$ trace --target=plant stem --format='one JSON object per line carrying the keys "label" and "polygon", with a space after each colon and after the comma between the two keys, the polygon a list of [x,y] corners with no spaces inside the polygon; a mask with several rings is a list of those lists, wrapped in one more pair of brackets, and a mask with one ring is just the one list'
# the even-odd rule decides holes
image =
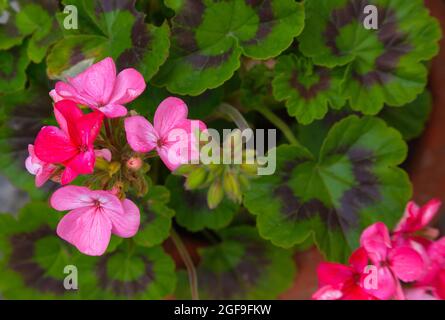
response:
{"label": "plant stem", "polygon": [[247,122],[242,115],[236,108],[231,105],[227,103],[223,103],[218,107],[219,111],[228,116],[232,119],[241,131],[245,130],[250,128]]}
{"label": "plant stem", "polygon": [[279,129],[284,135],[289,142],[289,143],[294,145],[298,145],[299,143],[297,139],[290,128],[289,127],[284,121],[267,108],[258,108],[257,110],[267,119]]}
{"label": "plant stem", "polygon": [[110,125],[108,119],[104,119],[104,123],[107,137],[111,142],[112,137]]}
{"label": "plant stem", "polygon": [[193,300],[199,300],[197,275],[196,269],[190,256],[180,237],[176,232],[172,226],[171,233],[171,237],[184,263],[187,269],[189,280],[191,295]]}

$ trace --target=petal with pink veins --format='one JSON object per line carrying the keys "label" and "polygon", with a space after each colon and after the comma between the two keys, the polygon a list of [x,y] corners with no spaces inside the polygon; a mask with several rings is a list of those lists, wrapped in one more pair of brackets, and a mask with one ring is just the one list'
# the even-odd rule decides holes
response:
{"label": "petal with pink veins", "polygon": [[136,70],[132,68],[128,68],[121,71],[117,76],[112,96],[111,95],[109,103],[112,104],[122,105],[132,101],[136,98],[145,90],[146,86],[145,80],[141,74]]}
{"label": "petal with pink veins", "polygon": [[153,127],[150,122],[141,116],[133,116],[125,119],[125,128],[127,140],[130,146],[134,151],[141,152],[148,152],[152,150],[156,147],[157,143],[158,137]]}
{"label": "petal with pink veins", "polygon": [[110,240],[112,226],[111,222],[107,216],[93,207],[85,207],[73,210],[64,216],[59,223],[57,227],[57,232],[58,236],[72,244],[81,252],[87,255],[96,256],[102,255],[106,250]]}
{"label": "petal with pink veins", "polygon": [[414,249],[404,246],[406,247],[397,247],[393,249],[389,252],[388,258],[390,263],[390,266],[396,276],[400,279],[405,282],[410,282],[414,281],[418,279],[422,276],[424,269],[424,263],[422,257]]}
{"label": "petal with pink veins", "polygon": [[123,213],[118,214],[116,211],[106,211],[106,213],[112,223],[112,233],[120,237],[126,238],[133,237],[137,232],[139,228],[140,220],[140,215],[139,208],[130,200],[126,199],[122,201]]}
{"label": "petal with pink veins", "polygon": [[93,205],[94,201],[91,190],[85,187],[75,186],[66,186],[61,188],[60,188],[54,192],[50,199],[50,204],[55,210],[62,211],[70,210],[79,208],[86,207]]}
{"label": "petal with pink veins", "polygon": [[172,97],[168,97],[160,103],[155,113],[154,120],[154,127],[157,133],[162,137],[167,136],[169,131],[177,126],[180,122],[182,120],[186,119],[188,114],[188,109],[184,101],[178,98]]}
{"label": "petal with pink veins", "polygon": [[391,246],[391,241],[388,229],[385,224],[381,222],[377,222],[364,230],[361,236],[360,240],[361,246],[365,248],[371,260],[376,264],[382,261],[386,260],[388,250]]}

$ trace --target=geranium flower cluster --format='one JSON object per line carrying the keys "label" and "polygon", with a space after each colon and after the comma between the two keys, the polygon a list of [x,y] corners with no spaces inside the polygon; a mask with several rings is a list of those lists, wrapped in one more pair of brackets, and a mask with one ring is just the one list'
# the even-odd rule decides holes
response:
{"label": "geranium flower cluster", "polygon": [[[89,255],[102,255],[106,250],[112,234],[126,238],[134,236],[137,232],[140,222],[140,210],[131,200],[126,198],[126,191],[137,186],[139,196],[146,191],[146,183],[144,175],[149,165],[144,165],[143,159],[158,155],[170,170],[174,170],[183,163],[187,163],[199,154],[194,142],[193,128],[195,123],[198,130],[206,129],[202,122],[187,119],[188,108],[182,100],[172,97],[166,99],[159,105],[154,118],[154,126],[141,116],[133,115],[121,121],[120,117],[125,117],[128,113],[125,105],[139,96],[147,87],[141,74],[133,68],[122,70],[117,76],[114,61],[110,58],[106,58],[65,82],[57,82],[50,94],[54,101],[54,113],[58,126],[44,126],[36,137],[34,145],[29,145],[29,156],[25,163],[28,171],[35,176],[36,187],[40,187],[49,179],[62,185],[51,197],[50,203],[53,208],[59,211],[71,211],[61,219],[56,232],[63,239],[74,245],[83,253]],[[89,175],[88,179],[83,181],[83,186],[69,185],[80,175]],[[156,154],[148,153],[156,149]]]}
{"label": "geranium flower cluster", "polygon": [[439,234],[438,230],[428,227],[441,205],[440,201],[433,199],[421,208],[413,202],[409,202],[402,218],[391,234],[386,225],[380,222],[373,224],[363,231],[360,240],[361,246],[350,256],[349,265],[343,265],[338,263],[324,262],[319,265],[317,271],[319,283],[319,289],[313,294],[313,299],[324,300],[353,300],[422,299],[445,299],[445,237],[436,240]]}

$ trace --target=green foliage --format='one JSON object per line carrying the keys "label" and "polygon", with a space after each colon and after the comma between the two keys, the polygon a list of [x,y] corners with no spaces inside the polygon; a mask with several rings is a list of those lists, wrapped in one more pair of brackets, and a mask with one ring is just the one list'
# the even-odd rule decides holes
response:
{"label": "green foliage", "polygon": [[[258,237],[257,232],[253,227],[242,226],[225,229],[218,233],[221,238],[221,242],[202,249],[200,251],[202,259],[198,267],[198,286],[202,299],[275,299],[281,293],[288,289],[295,276],[296,268],[290,251],[274,247]],[[176,294],[180,298],[190,298],[185,272],[180,272],[178,276],[178,286]]]}
{"label": "green foliage", "polygon": [[[197,267],[199,295],[205,299],[273,299],[292,285],[296,270],[292,252],[316,246],[329,260],[344,261],[357,245],[360,233],[371,223],[381,221],[391,227],[399,220],[411,195],[411,186],[406,172],[401,169],[408,152],[406,142],[421,135],[432,110],[432,97],[426,89],[428,61],[437,53],[440,30],[438,23],[429,14],[422,0],[223,0],[106,0],[71,0],[19,1],[19,7],[9,1],[0,1],[0,16],[9,18],[0,22],[0,174],[31,198],[15,219],[13,213],[0,214],[0,296],[14,299],[162,299],[173,294],[178,298],[191,298],[188,276],[181,263],[172,259],[170,235],[174,227],[182,238],[202,241]],[[101,163],[107,170],[97,168],[98,175],[80,177],[75,183],[88,183],[93,188],[115,189],[136,203],[142,213],[138,234],[129,240],[113,236],[105,254],[99,258],[81,255],[76,248],[57,237],[55,229],[63,214],[53,211],[46,200],[57,184],[49,182],[39,190],[24,165],[28,150],[42,126],[54,123],[52,100],[48,94],[56,82],[77,74],[93,63],[107,56],[114,58],[118,70],[134,67],[144,76],[148,89],[126,107],[152,121],[159,102],[170,96],[181,98],[188,106],[189,118],[202,120],[208,127],[219,130],[241,126],[256,129],[277,129],[277,147],[268,153],[276,152],[277,168],[271,176],[256,176],[257,164],[190,165],[181,167],[173,174],[149,154],[134,153],[126,143],[123,119],[113,119],[109,123],[121,150],[113,150],[113,163]],[[379,10],[379,30],[368,30],[363,27],[364,4],[376,4]],[[79,290],[67,291],[63,287],[65,265],[76,265],[79,275]],[[65,5],[75,5],[78,11],[78,29],[66,29]],[[139,171],[127,166],[126,161],[133,156],[146,162]],[[228,104],[233,113],[223,111]],[[121,186],[126,177],[132,182]]]}
{"label": "green foliage", "polygon": [[303,147],[282,145],[276,149],[278,174],[263,177],[253,181],[251,190],[246,194],[244,202],[249,211],[257,216],[257,225],[262,236],[279,246],[288,247],[301,243],[313,235],[318,246],[329,259],[344,261],[358,244],[358,237],[365,226],[377,221],[382,221],[391,227],[399,218],[405,204],[411,195],[411,190],[408,178],[405,172],[397,167],[406,157],[407,147],[399,133],[395,130],[387,127],[383,121],[369,117],[360,119],[354,116],[350,116],[334,125],[325,138],[319,155],[316,157]]}

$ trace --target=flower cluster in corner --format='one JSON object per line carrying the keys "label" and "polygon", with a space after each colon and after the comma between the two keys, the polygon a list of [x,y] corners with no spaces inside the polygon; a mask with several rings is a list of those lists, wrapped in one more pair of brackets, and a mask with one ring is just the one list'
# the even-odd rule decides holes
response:
{"label": "flower cluster in corner", "polygon": [[[187,119],[188,108],[182,100],[172,97],[167,98],[159,105],[154,118],[154,126],[141,116],[130,116],[123,120],[118,119],[128,114],[125,105],[138,97],[147,88],[144,79],[139,72],[131,68],[123,70],[117,75],[114,61],[110,58],[106,58],[65,82],[57,82],[50,94],[54,101],[54,113],[58,126],[44,126],[39,132],[33,145],[29,145],[29,155],[25,164],[28,171],[35,176],[36,187],[41,187],[49,180],[64,185],[51,196],[50,205],[58,211],[69,211],[58,224],[57,233],[60,237],[73,245],[81,252],[87,255],[97,256],[105,253],[112,234],[125,238],[132,237],[137,233],[140,222],[140,209],[126,195],[130,191],[142,197],[147,191],[146,173],[148,165],[143,161],[153,154],[147,154],[154,149],[169,169],[173,170],[197,155],[198,151],[189,146],[196,144],[174,143],[183,140],[193,142],[192,120]],[[88,175],[81,181],[82,186],[71,185],[79,175]],[[205,125],[201,122],[197,121],[198,130],[205,130]],[[172,139],[170,133],[178,128],[182,129]]]}
{"label": "flower cluster in corner", "polygon": [[[386,225],[380,222],[373,224],[364,230],[360,239],[360,248],[353,253],[349,260],[349,265],[329,262],[322,262],[317,269],[319,288],[313,295],[313,299],[322,300],[377,300],[400,299],[426,300],[445,299],[445,237],[438,239],[438,230],[428,227],[428,225],[435,216],[441,204],[439,200],[433,199],[421,208],[413,202],[409,202],[402,218],[391,234]],[[373,266],[375,273],[373,278],[370,271]]]}

